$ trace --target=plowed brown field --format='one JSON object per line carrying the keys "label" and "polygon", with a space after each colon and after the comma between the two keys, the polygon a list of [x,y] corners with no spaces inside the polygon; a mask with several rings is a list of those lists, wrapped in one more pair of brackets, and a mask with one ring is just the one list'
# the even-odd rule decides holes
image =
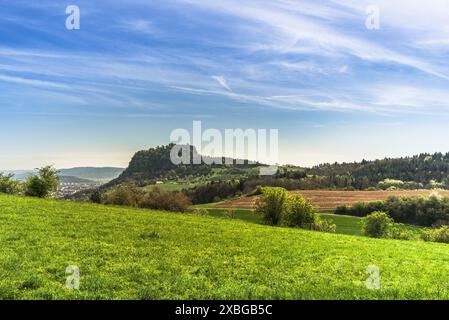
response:
{"label": "plowed brown field", "polygon": [[[337,206],[345,204],[350,205],[356,202],[367,202],[385,200],[390,196],[405,197],[427,196],[433,193],[439,194],[441,196],[449,197],[449,190],[414,190],[392,191],[343,191],[309,190],[301,190],[299,191],[292,191],[292,193],[299,193],[309,200],[318,208],[323,212],[329,212],[334,211]],[[216,206],[220,208],[245,208],[249,209],[253,208],[256,198],[257,197],[244,197],[235,200],[227,201]]]}

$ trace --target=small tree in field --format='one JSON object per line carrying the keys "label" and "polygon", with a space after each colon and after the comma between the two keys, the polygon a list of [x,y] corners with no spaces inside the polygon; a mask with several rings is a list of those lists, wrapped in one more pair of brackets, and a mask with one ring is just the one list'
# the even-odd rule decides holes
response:
{"label": "small tree in field", "polygon": [[59,178],[57,174],[57,170],[50,166],[46,166],[38,169],[38,175],[29,177],[25,184],[25,195],[33,197],[45,198],[55,196],[58,190],[59,184]]}
{"label": "small tree in field", "polygon": [[101,192],[99,190],[95,190],[90,196],[90,201],[94,203],[101,204],[103,200],[103,196]]}
{"label": "small tree in field", "polygon": [[288,197],[287,202],[286,208],[282,217],[283,224],[289,227],[297,227],[305,229],[318,231],[331,233],[335,233],[336,229],[336,225],[326,220],[323,220],[318,214],[312,203],[300,195],[292,195]]}
{"label": "small tree in field", "polygon": [[288,197],[288,193],[285,189],[281,188],[273,187],[262,187],[261,189],[262,195],[257,199],[255,207],[255,212],[261,215],[264,221],[265,222],[270,225],[278,225],[286,207],[286,202]]}
{"label": "small tree in field", "polygon": [[0,193],[8,194],[12,194],[16,195],[20,193],[21,191],[21,183],[18,181],[13,179],[14,174],[8,174],[0,173]]}
{"label": "small tree in field", "polygon": [[312,204],[301,195],[293,195],[288,198],[286,209],[284,214],[282,218],[283,224],[290,227],[298,227],[308,229],[312,229],[313,226],[317,218],[316,211]]}
{"label": "small tree in field", "polygon": [[363,224],[363,232],[366,236],[376,238],[384,238],[388,237],[390,227],[393,226],[394,222],[390,216],[384,212],[377,211],[372,213],[364,218],[362,222]]}
{"label": "small tree in field", "polygon": [[326,220],[320,218],[312,204],[300,195],[295,195],[291,196],[285,189],[276,187],[260,187],[261,196],[256,201],[255,208],[255,212],[261,215],[265,223],[275,226],[281,223],[286,226],[291,227],[297,227],[305,229],[333,233],[336,231],[336,225],[331,223]]}

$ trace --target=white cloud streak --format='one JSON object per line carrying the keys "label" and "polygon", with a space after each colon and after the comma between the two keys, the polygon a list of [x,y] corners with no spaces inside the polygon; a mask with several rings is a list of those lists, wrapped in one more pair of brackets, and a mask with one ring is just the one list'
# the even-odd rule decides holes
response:
{"label": "white cloud streak", "polygon": [[228,84],[226,80],[223,76],[212,76],[212,79],[216,80],[222,87],[229,91],[232,91]]}
{"label": "white cloud streak", "polygon": [[[449,28],[444,25],[449,6],[442,0],[437,0],[431,5],[424,5],[419,0],[378,1],[382,16],[382,27],[395,26],[397,35],[408,42],[407,51],[387,41],[376,40],[372,33],[364,30],[365,7],[370,1],[330,0],[325,2],[280,0],[263,2],[251,0],[217,0],[213,1],[187,0],[171,0],[190,9],[199,9],[202,15],[194,18],[201,21],[205,11],[215,14],[220,19],[232,19],[233,27],[230,32],[239,41],[219,43],[223,48],[238,50],[239,55],[247,55],[245,60],[233,54],[212,55],[198,51],[167,49],[159,50],[131,43],[135,51],[130,55],[112,54],[107,56],[91,53],[50,52],[4,47],[0,48],[0,82],[85,94],[85,99],[94,103],[100,100],[111,105],[143,107],[149,103],[135,93],[150,88],[170,88],[182,93],[212,95],[248,104],[295,110],[311,109],[341,111],[397,112],[398,108],[404,110],[420,108],[446,108],[445,95],[438,89],[429,91],[424,81],[408,89],[393,79],[381,81],[392,90],[379,89],[380,78],[359,82],[362,63],[371,71],[372,64],[395,69],[410,68],[415,73],[442,81],[449,81],[449,73],[444,61],[430,58],[449,44],[443,36],[437,37],[437,29],[449,34]],[[150,35],[160,30],[151,18],[123,17],[119,28]],[[436,47],[426,58],[417,48]],[[119,38],[120,46],[125,47],[132,42]],[[352,81],[358,85],[350,89],[343,87]],[[355,26],[360,25],[360,29],[350,30],[346,25]],[[407,41],[414,35],[418,35],[417,41]],[[432,92],[432,98],[425,98],[426,92]],[[217,89],[211,78],[225,91]],[[419,19],[408,20],[421,12]],[[40,73],[45,79],[35,79]],[[226,80],[232,78],[232,88]]]}

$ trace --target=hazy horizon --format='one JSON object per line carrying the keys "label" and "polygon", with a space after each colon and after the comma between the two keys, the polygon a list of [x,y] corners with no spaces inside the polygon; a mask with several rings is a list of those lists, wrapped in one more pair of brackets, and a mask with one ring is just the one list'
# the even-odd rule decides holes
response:
{"label": "hazy horizon", "polygon": [[[351,160],[335,161],[328,161],[312,163],[305,165],[297,164],[289,162],[279,163],[281,165],[293,165],[305,168],[310,168],[317,165],[328,163],[343,163],[362,162],[363,160],[370,161],[378,160],[386,158],[400,158],[416,156],[420,154],[432,154],[440,152],[444,154],[449,151],[443,151],[435,150],[437,151],[426,152],[426,151],[409,154],[404,154],[388,156],[389,155],[370,158],[363,158]],[[58,166],[53,163],[43,163],[32,168],[0,168],[0,172],[18,172],[22,171],[25,172],[32,171],[40,167],[47,165],[52,165],[58,170],[64,170],[78,168],[115,168],[126,169],[134,153],[132,153],[129,158],[124,165],[86,165],[66,166],[64,167]],[[150,148],[145,149],[137,150],[135,152],[148,149]]]}

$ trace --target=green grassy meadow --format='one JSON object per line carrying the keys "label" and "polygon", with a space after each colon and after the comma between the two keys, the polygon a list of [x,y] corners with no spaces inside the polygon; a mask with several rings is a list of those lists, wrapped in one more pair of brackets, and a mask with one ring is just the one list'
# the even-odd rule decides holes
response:
{"label": "green grassy meadow", "polygon": [[[412,241],[380,240],[341,234],[330,234],[294,229],[264,226],[254,222],[237,219],[229,220],[218,217],[183,214],[51,200],[42,200],[0,195],[0,299],[426,299],[449,299],[449,245]],[[65,285],[67,265],[78,265],[81,274],[80,290],[69,290]],[[368,290],[364,284],[368,276],[366,270],[371,264],[381,269],[381,290]]]}
{"label": "green grassy meadow", "polygon": [[[336,234],[342,234],[358,236],[362,236],[362,219],[358,217],[332,214],[320,213],[319,215],[324,219],[330,221],[336,225]],[[260,216],[256,215],[253,210],[247,209],[235,209],[235,218],[241,220],[254,223],[262,224],[262,220]],[[215,208],[210,205],[198,205],[194,208],[203,208],[208,210],[210,216],[224,218],[226,209],[220,208]],[[401,227],[409,230],[416,234],[416,238],[418,238],[423,228],[412,226],[405,225]]]}

